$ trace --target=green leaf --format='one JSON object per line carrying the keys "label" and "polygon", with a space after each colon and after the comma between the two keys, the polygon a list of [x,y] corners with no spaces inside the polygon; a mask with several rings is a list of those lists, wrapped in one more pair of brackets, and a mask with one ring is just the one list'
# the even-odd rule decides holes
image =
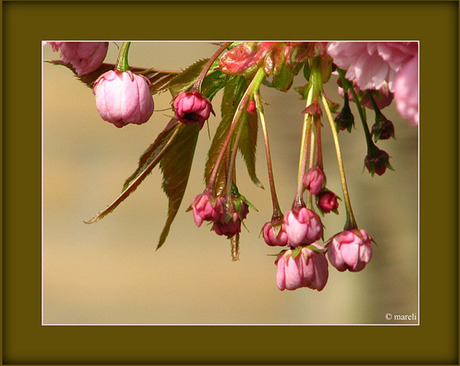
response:
{"label": "green leaf", "polygon": [[258,124],[257,113],[248,113],[246,112],[241,122],[242,124],[242,129],[240,137],[239,146],[238,146],[246,164],[250,178],[256,185],[263,189],[264,188],[262,184],[257,177],[256,172],[256,150],[257,144]]}
{"label": "green leaf", "polygon": [[180,124],[178,128],[178,132],[174,143],[167,151],[161,160],[160,167],[163,173],[163,182],[162,187],[169,200],[168,213],[167,219],[159,240],[157,247],[158,250],[164,243],[168,235],[172,223],[180,207],[187,185],[199,132],[198,122],[190,125],[186,125]]}
{"label": "green leaf", "polygon": [[227,75],[223,73],[219,70],[216,70],[205,77],[202,84],[202,94],[210,100],[216,95],[218,91],[225,87],[229,79]]}
{"label": "green leaf", "polygon": [[285,92],[289,90],[292,85],[293,81],[294,75],[293,71],[287,66],[284,63],[279,73],[273,77],[273,81],[272,83],[275,88],[281,91]]}
{"label": "green leaf", "polygon": [[180,93],[189,90],[191,86],[192,86],[202,70],[208,60],[209,59],[205,59],[196,62],[177,75],[170,81],[169,85],[169,89],[173,97],[174,97]]}
{"label": "green leaf", "polygon": [[[149,79],[151,83],[150,89],[153,95],[154,94],[165,91],[168,89],[170,81],[180,72],[176,71],[162,71],[151,68],[152,69],[147,69],[136,67],[131,67],[130,71],[143,75]],[[92,89],[93,84],[102,74],[115,68],[115,64],[102,64],[99,68],[92,72],[84,75],[78,76],[75,71],[71,66],[66,64],[61,60],[46,61],[52,64],[65,66],[74,72],[75,76],[86,85]]]}
{"label": "green leaf", "polygon": [[[234,114],[247,86],[246,79],[242,76],[231,76],[225,87],[221,105],[221,111],[222,119],[217,128],[210,147],[205,167],[205,181],[208,183],[219,154],[221,150],[230,128]],[[215,183],[215,193],[220,194],[225,189],[226,181],[224,167],[226,162],[223,162],[219,168],[219,169]]]}
{"label": "green leaf", "polygon": [[106,208],[84,223],[91,224],[101,219],[111,212],[133,192],[142,182],[145,178],[160,161],[170,146],[177,133],[175,132],[178,127],[178,123],[172,119],[164,130],[160,133],[155,141],[140,158],[138,169],[131,175],[125,183],[121,194]]}

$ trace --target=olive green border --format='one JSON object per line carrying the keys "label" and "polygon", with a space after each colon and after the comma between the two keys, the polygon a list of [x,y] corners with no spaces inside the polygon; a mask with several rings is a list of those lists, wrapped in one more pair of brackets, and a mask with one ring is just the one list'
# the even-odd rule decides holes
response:
{"label": "olive green border", "polygon": [[[458,364],[458,193],[458,2],[364,2],[300,1],[286,2],[17,2],[2,2],[3,36],[3,208],[3,272],[2,363],[6,365],[49,364],[376,364]],[[345,39],[393,40],[408,39],[421,41],[421,221],[421,326],[339,327],[292,326],[276,327],[170,327],[166,326],[148,327],[94,326],[68,327],[41,326],[41,61],[41,39],[165,39],[206,40],[215,39],[308,39],[312,40]]]}

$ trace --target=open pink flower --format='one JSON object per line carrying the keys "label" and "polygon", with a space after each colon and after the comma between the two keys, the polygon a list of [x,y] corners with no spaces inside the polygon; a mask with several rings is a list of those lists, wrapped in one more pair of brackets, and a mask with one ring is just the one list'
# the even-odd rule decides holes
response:
{"label": "open pink flower", "polygon": [[397,108],[402,117],[407,119],[411,123],[415,125],[419,123],[418,94],[419,89],[418,72],[418,55],[416,54],[411,60],[404,65],[398,73],[395,84],[395,90],[394,94]]}
{"label": "open pink flower", "polygon": [[337,269],[340,271],[348,270],[352,272],[357,272],[363,270],[365,266],[369,263],[372,257],[372,247],[371,238],[365,230],[352,229],[341,232],[333,237],[328,247],[328,255],[330,263]]}
{"label": "open pink flower", "polygon": [[[293,256],[293,250],[289,249],[280,254],[275,262],[277,266],[277,285],[280,290],[294,290],[302,287],[306,287],[320,291],[325,287],[328,279],[328,264],[326,259],[324,253],[315,251],[307,247],[303,247],[295,258]],[[314,246],[321,250],[325,248],[315,242]]]}
{"label": "open pink flower", "polygon": [[96,96],[96,106],[102,119],[112,123],[118,127],[122,127],[128,124],[140,124],[144,123],[149,119],[153,112],[154,106],[153,98],[149,88],[150,82],[145,76],[135,74],[129,71],[125,72],[113,71],[112,70],[103,74],[95,81],[93,91]]}

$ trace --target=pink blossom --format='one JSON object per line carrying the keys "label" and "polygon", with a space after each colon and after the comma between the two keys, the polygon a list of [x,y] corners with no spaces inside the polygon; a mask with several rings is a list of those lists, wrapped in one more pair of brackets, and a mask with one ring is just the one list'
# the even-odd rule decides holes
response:
{"label": "pink blossom", "polygon": [[175,118],[182,123],[187,125],[199,122],[199,126],[200,130],[203,127],[204,123],[209,117],[211,112],[213,112],[211,102],[207,99],[201,94],[197,92],[180,92],[174,100],[173,105],[175,112]]}
{"label": "pink blossom", "polygon": [[304,176],[303,181],[305,188],[309,190],[311,194],[316,195],[320,193],[323,189],[326,183],[326,177],[323,170],[318,166],[316,166],[309,169]]}
{"label": "pink blossom", "polygon": [[141,75],[134,74],[129,71],[125,72],[113,71],[112,70],[103,74],[95,81],[93,91],[96,96],[96,106],[102,119],[112,123],[118,127],[122,127],[128,124],[140,124],[144,123],[149,119],[153,112],[154,104],[152,95],[149,88],[150,82],[147,78]]}
{"label": "pink blossom", "polygon": [[194,200],[191,206],[193,211],[194,219],[195,222],[198,227],[202,226],[203,221],[214,221],[218,219],[223,212],[223,207],[222,202],[220,198],[212,198],[208,193],[204,193],[197,196]]}
{"label": "pink blossom", "polygon": [[318,207],[322,212],[326,213],[337,210],[339,205],[337,195],[331,191],[327,190],[319,194],[317,198],[317,203]]}
{"label": "pink blossom", "polygon": [[398,73],[395,84],[395,99],[397,108],[402,117],[408,119],[411,124],[419,124],[418,95],[419,86],[418,79],[418,55],[416,54],[411,60],[404,65]]}
{"label": "pink blossom", "polygon": [[309,244],[321,238],[323,230],[321,220],[315,212],[303,206],[298,212],[288,211],[284,217],[284,228],[288,238],[289,245],[293,246],[297,246],[305,244]]}
{"label": "pink blossom", "polygon": [[[267,244],[271,246],[284,246],[288,244],[288,238],[283,226],[282,220],[280,223],[268,222],[264,225],[262,230],[264,239]],[[277,228],[278,232],[275,231],[275,228]],[[279,227],[275,226],[279,225]]]}
{"label": "pink blossom", "polygon": [[328,247],[328,255],[330,263],[337,269],[340,271],[348,270],[352,272],[357,272],[363,270],[365,266],[369,263],[372,257],[372,250],[371,237],[363,230],[354,229],[352,230],[346,230],[334,236],[331,241]]}
{"label": "pink blossom", "polygon": [[[379,109],[382,109],[390,105],[393,100],[393,94],[389,91],[388,84],[385,82],[382,87],[378,90],[372,90],[372,95]],[[361,99],[360,101],[362,105],[370,109],[374,108],[372,103],[369,98],[369,96],[365,93],[356,85],[354,85],[354,89],[356,93]],[[351,90],[348,90],[348,96],[350,101],[355,101]],[[343,89],[339,85],[338,89],[339,95],[344,96]]]}
{"label": "pink blossom", "polygon": [[[303,247],[295,258],[291,249],[287,250],[280,254],[275,262],[277,266],[277,285],[280,290],[294,290],[302,287],[306,287],[320,291],[325,287],[328,279],[328,264],[326,259],[324,253],[315,251],[307,247]],[[315,243],[314,246],[320,250],[324,250],[324,247]]]}
{"label": "pink blossom", "polygon": [[108,42],[49,42],[55,52],[60,48],[62,61],[72,67],[78,75],[82,75],[87,74],[99,68],[102,64],[106,56],[108,48]]}
{"label": "pink blossom", "polygon": [[347,71],[345,76],[349,80],[355,80],[358,87],[363,90],[371,89],[380,90],[387,80],[391,92],[395,91],[394,86],[397,73],[413,56],[417,54],[418,46],[416,42],[331,42],[328,46],[328,52],[337,66]]}
{"label": "pink blossom", "polygon": [[42,43],[45,45],[51,45],[53,51],[56,52],[58,51],[63,42],[46,42],[48,41]]}

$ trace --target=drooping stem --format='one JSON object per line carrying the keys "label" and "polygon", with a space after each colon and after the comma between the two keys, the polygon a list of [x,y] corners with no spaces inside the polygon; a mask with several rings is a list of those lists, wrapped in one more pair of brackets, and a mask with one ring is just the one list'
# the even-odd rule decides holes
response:
{"label": "drooping stem", "polygon": [[[296,194],[292,208],[296,211],[297,210],[304,205],[303,198],[302,199],[303,191],[303,178],[305,174],[308,151],[309,137],[310,139],[311,131],[312,117],[310,113],[305,113],[303,123],[301,144],[299,160],[298,173],[297,187]],[[311,103],[313,99],[313,88],[312,86],[307,97],[306,106],[308,107]]]}
{"label": "drooping stem", "polygon": [[334,121],[326,99],[324,95],[322,95],[322,103],[326,112],[327,117],[329,121],[334,142],[339,169],[341,180],[341,182],[346,210],[346,215],[347,217],[345,225],[345,229],[349,230],[357,227],[356,221],[353,212],[350,199],[349,194],[345,172],[341,150],[338,135]]}
{"label": "drooping stem", "polygon": [[253,95],[256,90],[258,90],[261,84],[265,77],[265,74],[262,68],[259,68],[256,74],[246,90],[244,94],[239,103],[235,113],[233,117],[229,131],[217,158],[209,179],[207,187],[208,189],[212,189],[216,180],[219,169],[221,162],[230,142],[236,127],[241,117],[247,106],[248,101],[250,96]]}
{"label": "drooping stem", "polygon": [[267,163],[268,176],[273,207],[273,211],[272,220],[278,219],[282,217],[282,213],[277,196],[275,185],[274,178],[272,163],[269,141],[268,133],[262,104],[260,98],[259,93],[254,93],[254,98],[259,119],[262,129],[264,139],[264,143]]}
{"label": "drooping stem", "polygon": [[199,75],[194,84],[192,88],[192,90],[201,92],[201,86],[203,81],[214,62],[221,53],[227,49],[229,45],[234,42],[225,42],[211,57],[205,65]]}
{"label": "drooping stem", "polygon": [[232,195],[232,182],[234,182],[234,170],[236,157],[238,150],[239,142],[242,131],[243,124],[241,120],[235,139],[235,141],[231,150],[231,154],[230,158],[229,167],[227,175],[226,190],[226,194],[227,200],[226,200],[228,212],[232,212],[233,208]]}
{"label": "drooping stem", "polygon": [[129,70],[128,57],[129,50],[131,42],[124,42],[119,52],[115,68],[116,72],[117,71],[125,72]]}

